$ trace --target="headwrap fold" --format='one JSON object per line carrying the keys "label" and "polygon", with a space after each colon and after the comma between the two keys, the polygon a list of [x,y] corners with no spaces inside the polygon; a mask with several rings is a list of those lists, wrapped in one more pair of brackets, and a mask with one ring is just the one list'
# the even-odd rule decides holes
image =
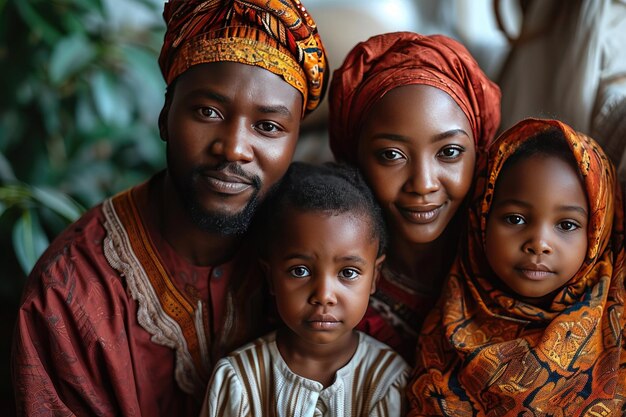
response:
{"label": "headwrap fold", "polygon": [[327,61],[325,51],[315,23],[299,0],[171,0],[165,4],[163,15],[167,27],[159,60],[159,64],[167,85],[192,66],[204,63],[228,61],[261,67],[280,76],[303,95],[303,116],[314,110],[322,100],[327,82]]}
{"label": "headwrap fold", "polygon": [[451,96],[468,118],[477,149],[484,149],[493,138],[500,122],[500,91],[497,85],[490,81],[464,46],[455,40],[442,35],[425,36],[410,32],[394,32],[375,36],[356,45],[349,53],[341,67],[334,71],[329,93],[330,127],[330,146],[336,160],[355,163],[359,134],[365,118],[374,103],[394,88],[407,85],[422,84],[438,88]]}
{"label": "headwrap fold", "polygon": [[[561,416],[623,415],[626,408],[626,347],[622,341],[626,318],[623,313],[626,291],[624,287],[624,231],[622,198],[614,167],[596,142],[559,121],[527,119],[510,128],[492,145],[487,158],[482,158],[477,171],[476,190],[470,211],[468,238],[450,273],[437,307],[427,318],[419,338],[417,364],[408,392],[412,409],[409,415],[490,416],[552,415]],[[575,159],[589,205],[588,244],[586,258],[579,270],[555,296],[550,306],[546,308],[528,304],[495,286],[485,255],[485,230],[497,180],[506,161],[525,142],[543,132],[553,132],[563,137]]]}

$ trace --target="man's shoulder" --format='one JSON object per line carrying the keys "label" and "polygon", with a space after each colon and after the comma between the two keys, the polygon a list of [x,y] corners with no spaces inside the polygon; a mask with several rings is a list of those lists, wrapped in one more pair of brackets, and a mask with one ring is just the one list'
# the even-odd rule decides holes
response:
{"label": "man's shoulder", "polygon": [[107,235],[105,224],[104,204],[110,204],[111,199],[108,199],[90,209],[58,235],[44,252],[29,275],[24,292],[23,298],[24,302],[33,297],[40,297],[51,290],[57,290],[66,296],[83,288],[87,291],[90,284],[117,275],[107,262],[104,252],[104,242]]}

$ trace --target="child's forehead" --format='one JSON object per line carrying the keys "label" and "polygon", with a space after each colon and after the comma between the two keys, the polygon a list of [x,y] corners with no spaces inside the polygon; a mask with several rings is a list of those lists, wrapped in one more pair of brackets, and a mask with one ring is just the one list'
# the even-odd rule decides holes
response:
{"label": "child's forehead", "polygon": [[373,221],[372,215],[361,209],[335,210],[304,209],[292,206],[286,206],[283,210],[280,219],[280,223],[294,225],[300,223],[313,221],[323,223],[339,221],[346,223],[350,223],[356,225],[361,225],[358,227],[367,227],[371,229]]}

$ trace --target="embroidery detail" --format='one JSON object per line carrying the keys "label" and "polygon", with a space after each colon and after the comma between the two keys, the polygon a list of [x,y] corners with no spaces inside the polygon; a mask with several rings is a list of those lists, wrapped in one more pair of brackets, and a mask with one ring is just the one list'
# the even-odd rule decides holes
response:
{"label": "embroidery detail", "polygon": [[107,234],[104,242],[104,254],[108,262],[125,280],[131,295],[138,304],[138,323],[152,335],[151,340],[158,344],[174,349],[176,354],[175,367],[175,378],[180,388],[185,392],[203,398],[209,366],[209,358],[204,321],[202,317],[202,303],[199,299],[196,306],[192,304],[175,288],[154,249],[136,211],[130,190],[103,202],[104,224]]}

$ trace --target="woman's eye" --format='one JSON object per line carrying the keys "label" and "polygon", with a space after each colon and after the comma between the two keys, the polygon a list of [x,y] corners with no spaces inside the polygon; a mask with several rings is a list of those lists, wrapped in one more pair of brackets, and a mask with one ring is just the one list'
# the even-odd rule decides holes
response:
{"label": "woman's eye", "polygon": [[525,221],[523,217],[518,215],[507,215],[509,216],[505,216],[505,222],[512,225],[518,225],[525,224]]}
{"label": "woman's eye", "polygon": [[444,159],[450,160],[459,158],[464,151],[465,151],[464,148],[456,145],[452,145],[454,146],[447,146],[440,150],[438,154],[438,156]]}
{"label": "woman's eye", "polygon": [[562,221],[556,226],[560,229],[564,231],[572,231],[577,229],[581,227],[576,223],[572,221]]}
{"label": "woman's eye", "polygon": [[388,161],[392,161],[397,160],[402,158],[404,156],[398,151],[393,149],[389,149],[383,151],[379,153],[381,159]]}
{"label": "woman's eye", "polygon": [[310,275],[310,271],[306,267],[302,266],[297,266],[289,270],[291,276],[298,278],[308,277]]}
{"label": "woman's eye", "polygon": [[352,280],[356,279],[359,275],[358,271],[354,269],[350,268],[346,268],[340,271],[340,278],[348,280]]}

